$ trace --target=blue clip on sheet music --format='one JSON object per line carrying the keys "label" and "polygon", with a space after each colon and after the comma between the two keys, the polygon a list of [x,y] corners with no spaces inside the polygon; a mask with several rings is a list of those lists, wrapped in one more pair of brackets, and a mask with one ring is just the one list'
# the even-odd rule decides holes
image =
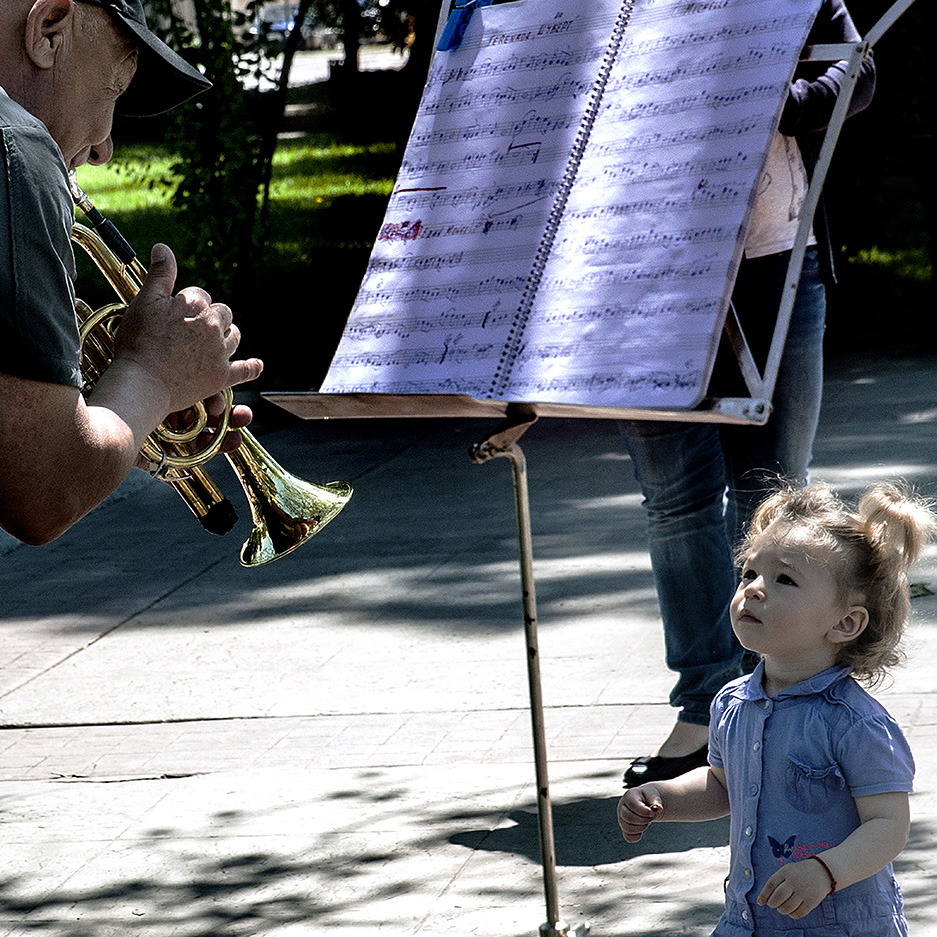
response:
{"label": "blue clip on sheet music", "polygon": [[450,51],[457,48],[461,45],[464,34],[473,13],[476,8],[492,5],[493,0],[467,0],[463,4],[456,3],[455,7],[451,12],[437,46],[437,51]]}

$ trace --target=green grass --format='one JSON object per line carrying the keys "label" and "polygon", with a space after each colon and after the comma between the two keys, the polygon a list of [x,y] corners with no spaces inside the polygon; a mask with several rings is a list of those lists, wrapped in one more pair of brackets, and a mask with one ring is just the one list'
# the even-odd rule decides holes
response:
{"label": "green grass", "polygon": [[932,267],[924,248],[883,250],[876,246],[860,249],[847,259],[850,264],[888,271],[898,279],[923,284],[929,283],[932,276]]}
{"label": "green grass", "polygon": [[[271,213],[275,218],[279,207],[317,209],[338,196],[379,196],[386,199],[391,190],[398,157],[393,142],[381,141],[365,144],[353,144],[339,141],[321,132],[281,141],[276,149],[271,186]],[[106,215],[125,218],[138,213],[171,210],[171,195],[178,178],[172,171],[173,158],[164,146],[157,144],[117,146],[113,161],[101,167],[83,166],[78,175],[78,182]]]}
{"label": "green grass", "polygon": [[[370,249],[392,187],[399,156],[393,142],[347,143],[323,132],[280,141],[277,148],[271,181],[267,246],[269,265],[279,268],[311,263],[316,250],[324,248]],[[180,239],[171,198],[178,179],[172,171],[173,156],[162,145],[134,145],[117,147],[113,161],[102,167],[82,167],[77,180],[101,211],[113,220],[142,255],[156,239],[172,245]]]}

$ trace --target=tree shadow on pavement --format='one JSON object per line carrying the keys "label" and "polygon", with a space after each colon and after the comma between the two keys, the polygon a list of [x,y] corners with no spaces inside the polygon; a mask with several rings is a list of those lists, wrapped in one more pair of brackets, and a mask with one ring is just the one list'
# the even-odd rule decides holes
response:
{"label": "tree shadow on pavement", "polygon": [[[624,862],[644,856],[679,853],[694,849],[728,845],[728,818],[706,823],[685,823],[657,824],[636,844],[626,844],[619,831],[616,819],[617,797],[607,798],[584,798],[552,805],[555,851],[557,864],[563,866],[598,866]],[[540,862],[539,822],[535,805],[531,804],[511,811],[506,817],[510,824],[493,829],[466,830],[451,837],[450,842],[486,851],[511,853],[523,856],[533,862]]]}
{"label": "tree shadow on pavement", "polygon": [[[538,823],[531,798],[518,794],[516,771],[453,797],[440,797],[441,790],[455,791],[465,770],[450,768],[438,774],[384,770],[298,773],[287,781],[275,773],[247,786],[225,776],[104,784],[75,783],[11,789],[0,801],[6,831],[0,892],[0,933],[6,937],[216,937],[303,934],[328,928],[357,935],[375,932],[440,937],[483,932],[483,919],[505,937],[534,933],[539,922],[530,918],[526,930],[516,922],[543,912]],[[635,847],[620,841],[614,818],[615,797],[577,797],[555,804],[554,821],[561,905],[569,921],[590,920],[594,933],[614,937],[707,937],[720,914],[727,853],[727,822],[658,825]],[[935,829],[927,823],[915,824],[909,844],[896,865],[904,889],[912,932],[923,933],[933,921],[932,883],[926,872]]]}

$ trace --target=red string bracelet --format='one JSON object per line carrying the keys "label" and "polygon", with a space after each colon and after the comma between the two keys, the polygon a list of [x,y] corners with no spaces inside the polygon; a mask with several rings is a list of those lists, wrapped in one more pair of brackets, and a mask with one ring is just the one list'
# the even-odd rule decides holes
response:
{"label": "red string bracelet", "polygon": [[828,896],[833,894],[836,891],[837,883],[829,867],[825,861],[817,855],[813,855],[809,857],[819,862],[826,872],[829,877],[831,883],[831,887]]}

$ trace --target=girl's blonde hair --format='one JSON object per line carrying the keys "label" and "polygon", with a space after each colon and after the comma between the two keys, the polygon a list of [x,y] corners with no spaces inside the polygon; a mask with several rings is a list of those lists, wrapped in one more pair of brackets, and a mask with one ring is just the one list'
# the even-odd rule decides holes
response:
{"label": "girl's blonde hair", "polygon": [[812,484],[802,488],[784,488],[769,496],[756,510],[747,535],[739,551],[739,557],[748,556],[757,537],[775,523],[812,534],[816,545],[829,549],[833,559],[832,572],[842,599],[849,604],[863,604],[869,613],[868,627],[854,640],[842,645],[836,661],[853,668],[853,676],[872,687],[904,659],[900,646],[911,604],[907,573],[927,543],[937,536],[937,518],[929,503],[905,487],[883,483],[867,490],[861,497],[854,512],[824,484]]}

